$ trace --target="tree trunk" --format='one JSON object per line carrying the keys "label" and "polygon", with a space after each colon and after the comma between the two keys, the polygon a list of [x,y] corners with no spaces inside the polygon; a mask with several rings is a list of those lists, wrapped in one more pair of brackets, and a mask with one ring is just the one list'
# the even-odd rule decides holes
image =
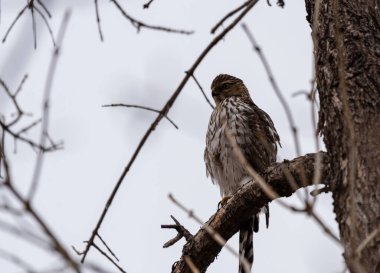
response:
{"label": "tree trunk", "polygon": [[357,272],[380,273],[380,111],[380,0],[306,0],[307,18],[312,28],[314,47],[317,86],[320,99],[319,126],[320,131],[323,135],[331,165],[327,178],[332,187],[334,203],[334,209],[339,227],[341,240],[344,246],[344,256],[351,273]]}

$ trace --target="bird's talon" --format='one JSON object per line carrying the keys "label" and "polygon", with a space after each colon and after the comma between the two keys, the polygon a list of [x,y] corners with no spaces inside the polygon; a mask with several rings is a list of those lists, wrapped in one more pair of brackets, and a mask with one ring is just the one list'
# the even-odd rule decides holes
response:
{"label": "bird's talon", "polygon": [[232,197],[230,196],[226,196],[222,198],[222,199],[218,204],[218,209],[220,209],[220,208],[225,206],[230,198]]}

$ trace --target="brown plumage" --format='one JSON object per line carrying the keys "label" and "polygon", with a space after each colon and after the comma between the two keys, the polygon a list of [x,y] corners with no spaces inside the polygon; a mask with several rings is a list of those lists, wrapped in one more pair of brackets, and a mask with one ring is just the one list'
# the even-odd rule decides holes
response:
{"label": "brown plumage", "polygon": [[[216,106],[210,117],[206,140],[206,146],[204,154],[204,158],[206,165],[206,173],[211,177],[212,181],[220,187],[221,196],[224,198],[231,196],[245,183],[251,180],[249,175],[236,157],[232,147],[226,135],[225,128],[228,127],[228,132],[235,140],[237,145],[241,150],[247,161],[251,165],[255,171],[259,173],[263,171],[270,165],[276,161],[277,147],[279,143],[279,138],[271,118],[253,102],[243,81],[235,77],[225,74],[221,74],[214,79],[211,86],[212,95],[216,103]],[[258,232],[258,215],[256,215],[241,227],[239,242],[239,254],[249,262],[251,267],[253,260],[253,231]],[[268,227],[269,213],[269,209],[267,205],[264,209],[266,216],[266,223]],[[247,273],[241,262],[239,262],[239,272],[243,273]]]}

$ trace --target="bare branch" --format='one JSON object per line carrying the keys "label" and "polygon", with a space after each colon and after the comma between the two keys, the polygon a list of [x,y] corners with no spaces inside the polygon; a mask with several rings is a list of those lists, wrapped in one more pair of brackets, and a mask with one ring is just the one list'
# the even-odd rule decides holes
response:
{"label": "bare branch", "polygon": [[322,228],[325,233],[339,245],[341,245],[341,242],[339,238],[335,235],[333,233],[325,224],[320,217],[316,214],[311,206],[308,206],[306,209],[306,211]]}
{"label": "bare branch", "polygon": [[239,162],[247,172],[260,186],[263,191],[269,198],[273,200],[279,198],[279,196],[275,190],[272,189],[270,185],[268,185],[262,176],[254,170],[245,157],[242,151],[238,145],[237,144],[236,140],[228,128],[226,123],[224,123],[223,128],[223,130],[227,139],[233,150],[234,155],[236,156]]}
{"label": "bare branch", "polygon": [[[231,198],[227,204],[217,211],[201,229],[184,246],[181,259],[175,265],[172,271],[173,273],[186,272],[191,272],[185,260],[184,256],[190,256],[195,266],[203,273],[213,261],[223,247],[211,237],[206,229],[211,228],[227,241],[230,238],[239,230],[242,223],[258,212],[266,204],[271,201],[257,183],[249,183],[244,186]],[[316,154],[310,154],[293,159],[292,161],[286,161],[272,165],[263,174],[264,179],[275,191],[281,197],[286,197],[291,195],[295,192],[289,184],[285,175],[283,169],[287,169],[293,177],[299,188],[304,186],[302,170],[303,168],[307,179],[307,185],[312,185],[313,181],[315,158]],[[320,152],[323,158],[324,165],[323,168],[323,178],[329,169],[325,166],[329,164],[324,152]]]}
{"label": "bare branch", "polygon": [[43,2],[41,0],[37,0],[37,3],[40,4],[40,5],[46,13],[50,19],[52,16],[50,12]]}
{"label": "bare branch", "polygon": [[241,5],[228,13],[211,29],[211,34],[214,34],[219,27],[221,27],[226,20],[240,11],[248,5],[251,1],[246,1]]}
{"label": "bare branch", "polygon": [[101,249],[94,243],[93,242],[93,246],[104,256],[114,265],[115,265],[115,267],[119,269],[120,272],[126,273],[126,271],[121,267],[110,257]]}
{"label": "bare branch", "polygon": [[242,26],[243,29],[252,44],[254,49],[257,53],[265,69],[271,84],[284,109],[292,132],[295,145],[296,154],[298,157],[301,153],[297,129],[290,108],[283,95],[274,77],[273,73],[267,60],[261,49],[258,44],[254,38],[247,25],[243,23]]}
{"label": "bare branch", "polygon": [[200,273],[199,269],[198,269],[192,261],[190,257],[188,256],[184,256],[184,259],[186,263],[190,269],[192,273]]}
{"label": "bare branch", "polygon": [[278,6],[282,8],[284,8],[285,4],[286,3],[282,0],[278,0],[277,3]]}
{"label": "bare branch", "polygon": [[177,88],[161,110],[160,113],[150,126],[142,138],[136,149],[133,154],[130,160],[123,171],[107,201],[105,206],[99,219],[87,243],[81,262],[83,263],[89,250],[102,223],[106,215],[108,210],[112,203],[116,194],[122,183],[122,182],[129,171],[135,160],[140,152],[146,141],[162,119],[167,114],[195,70],[215,45],[225,37],[227,33],[235,27],[247,13],[251,10],[258,0],[252,0],[236,19],[211,41],[196,60],[184,77]]}
{"label": "bare branch", "polygon": [[10,127],[17,123],[22,117],[25,113],[22,110],[17,101],[17,96],[21,90],[23,85],[25,82],[27,78],[27,74],[26,74],[21,81],[15,93],[13,94],[12,94],[9,88],[1,78],[0,80],[0,84],[3,88],[5,91],[5,92],[12,102],[14,107],[15,107],[17,112],[13,120],[7,123],[6,127]]}
{"label": "bare branch", "polygon": [[143,9],[147,9],[151,6],[149,5],[155,0],[149,0],[148,2],[143,5]]}
{"label": "bare branch", "polygon": [[39,119],[33,122],[29,125],[18,131],[16,134],[19,135],[23,133],[25,133],[40,123],[41,123],[42,119],[40,117]]}
{"label": "bare branch", "polygon": [[[123,107],[134,108],[141,109],[153,112],[160,114],[160,111],[152,108],[138,105],[125,104],[119,103],[118,104],[114,104],[102,105],[102,107],[119,107],[119,106]],[[178,127],[167,115],[163,116],[177,129],[178,129]]]}
{"label": "bare branch", "polygon": [[114,258],[118,261],[120,260],[117,258],[117,257],[111,249],[99,234],[97,234],[97,236],[103,244]]}
{"label": "bare branch", "polygon": [[[0,146],[0,179],[3,179],[2,170],[4,154],[4,149],[5,133],[3,129],[1,129],[1,133]],[[0,119],[1,121],[1,116]],[[0,185],[2,185],[1,183]]]}
{"label": "bare branch", "polygon": [[[170,195],[168,196],[171,201],[185,212],[187,213],[189,217],[193,219],[198,223],[202,225],[212,239],[218,244],[222,247],[223,247],[227,250],[233,255],[241,261],[243,266],[245,270],[245,272],[249,272],[250,266],[249,262],[248,261],[244,256],[240,256],[238,252],[228,244],[227,245],[227,240],[223,237],[215,230],[211,227],[204,224],[204,221],[203,221],[195,214],[193,210],[187,208],[176,199],[174,197],[172,194],[168,194]],[[193,239],[194,235],[193,237],[190,239]],[[184,255],[185,259],[186,255]],[[195,264],[194,267],[196,267]]]}
{"label": "bare branch", "polygon": [[96,16],[97,23],[99,36],[100,36],[100,39],[103,43],[104,39],[101,27],[99,11],[98,0],[94,0]]}
{"label": "bare branch", "polygon": [[210,101],[207,96],[202,87],[194,75],[193,73],[191,76],[202,93],[205,99],[212,109],[216,108],[215,107]]}
{"label": "bare branch", "polygon": [[[13,21],[7,31],[2,41],[4,43],[6,40],[10,32],[21,16],[22,16],[26,9],[30,9],[32,20],[32,28],[34,43],[34,49],[38,48],[37,47],[37,30],[36,25],[35,10],[41,16],[44,22],[48,29],[50,35],[52,39],[54,45],[55,47],[55,43],[53,33],[49,23],[46,17],[42,12],[35,4],[35,0],[28,0],[26,5],[22,8]],[[51,14],[47,8],[42,1],[38,0],[36,2],[42,7],[43,11],[45,11],[49,18],[52,18]]]}
{"label": "bare branch", "polygon": [[194,33],[194,31],[180,30],[170,28],[166,27],[150,25],[142,22],[132,17],[128,14],[126,12],[121,6],[118,2],[117,0],[109,0],[118,8],[125,18],[129,20],[134,27],[139,31],[143,28],[162,31],[167,32],[182,34],[189,35]]}
{"label": "bare branch", "polygon": [[[49,109],[50,103],[50,96],[53,82],[58,60],[59,54],[61,49],[64,36],[71,14],[71,10],[66,10],[58,33],[57,45],[54,50],[52,58],[49,66],[47,78],[45,85],[44,95],[43,102],[43,110],[41,131],[39,144],[43,147],[45,146],[48,134],[48,130],[50,113]],[[28,196],[28,198],[31,202],[37,189],[41,170],[43,162],[44,151],[40,150],[38,154],[35,167],[31,185]]]}
{"label": "bare branch", "polygon": [[13,97],[17,97],[17,96],[22,89],[23,86],[28,77],[28,74],[25,74],[18,87],[16,91],[13,96]]}
{"label": "bare branch", "polygon": [[41,17],[43,20],[45,24],[48,29],[50,36],[52,40],[52,42],[55,48],[56,44],[54,37],[53,32],[47,19],[43,13],[36,7],[34,7],[34,8]]}
{"label": "bare branch", "polygon": [[62,143],[55,143],[54,145],[42,146],[39,144],[14,132],[11,130],[9,128],[8,124],[6,124],[2,121],[0,119],[0,125],[3,129],[6,132],[11,135],[14,139],[19,140],[25,143],[30,145],[31,147],[36,149],[42,152],[49,152],[58,150],[62,148]]}
{"label": "bare branch", "polygon": [[11,24],[2,40],[2,42],[3,44],[6,40],[10,32],[16,23],[28,7],[28,4],[26,4],[21,10],[18,14],[14,20]]}
{"label": "bare branch", "polygon": [[[42,218],[40,214],[38,214],[31,204],[25,199],[17,189],[13,186],[11,182],[5,184],[9,190],[18,201],[23,204],[25,209],[38,224],[49,239],[51,243],[53,248],[56,252],[58,254],[66,261],[67,265],[71,267],[74,271],[80,273],[79,266],[69,254],[63,245],[58,239],[58,238],[48,226]],[[7,164],[3,164],[6,166],[7,177],[9,177],[9,169],[7,168]]]}
{"label": "bare branch", "polygon": [[367,245],[371,243],[380,232],[380,224],[360,243],[355,252],[355,256],[356,254],[359,258],[360,257],[363,250]]}
{"label": "bare branch", "polygon": [[1,230],[10,234],[18,238],[18,239],[22,239],[29,242],[30,243],[43,249],[50,249],[50,244],[35,234],[31,232],[26,232],[18,227],[12,225],[6,222],[0,221],[0,230]]}
{"label": "bare branch", "polygon": [[185,237],[186,241],[190,240],[193,236],[184,226],[180,224],[178,220],[171,215],[170,217],[172,218],[175,223],[175,225],[161,225],[161,228],[164,229],[174,229],[178,232],[176,236],[172,239],[167,242],[163,245],[163,248],[168,248],[168,247],[173,245],[177,242],[183,237]]}
{"label": "bare branch", "polygon": [[29,8],[31,12],[32,20],[32,27],[34,42],[34,49],[38,48],[37,47],[37,37],[36,24],[34,12],[34,4],[33,6],[34,1],[32,0],[27,1],[29,2]]}
{"label": "bare branch", "polygon": [[33,267],[28,263],[16,255],[9,252],[5,250],[1,249],[0,250],[0,259],[8,260],[10,262],[29,273],[36,273],[37,271],[33,269]]}

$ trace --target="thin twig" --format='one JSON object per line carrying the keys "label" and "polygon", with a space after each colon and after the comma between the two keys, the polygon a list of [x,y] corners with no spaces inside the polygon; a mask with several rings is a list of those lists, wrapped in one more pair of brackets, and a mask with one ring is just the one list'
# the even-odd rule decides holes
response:
{"label": "thin twig", "polygon": [[[31,14],[32,18],[32,28],[34,43],[34,49],[38,48],[37,47],[37,30],[35,14],[34,12],[37,11],[37,12],[42,18],[47,27],[51,37],[54,45],[55,45],[55,43],[53,33],[49,23],[46,17],[38,7],[36,7],[35,2],[34,0],[28,0],[26,5],[22,8],[13,21],[7,31],[2,41],[4,43],[6,40],[10,32],[13,28],[16,23],[23,14],[24,13],[26,9],[30,9]],[[37,3],[42,7],[43,11],[45,11],[49,18],[52,18],[51,14],[47,8],[42,1],[38,0],[37,1]]]}
{"label": "thin twig", "polygon": [[96,16],[97,23],[99,36],[100,36],[100,39],[103,43],[104,39],[101,27],[99,11],[98,0],[94,0]]}
{"label": "thin twig", "polygon": [[[316,150],[320,150],[319,149],[318,128],[317,128],[315,104],[314,104],[316,96],[317,87],[316,82],[316,62],[315,62],[317,54],[318,47],[317,46],[317,35],[318,29],[317,24],[320,12],[321,4],[321,0],[316,0],[314,4],[314,10],[313,14],[314,18],[312,26],[312,38],[314,46],[315,51],[313,56],[312,77],[311,86],[311,90],[308,97],[310,102],[311,110],[312,127],[313,133],[315,137],[315,146]],[[314,174],[314,186],[319,181],[317,181],[320,177],[318,170]],[[313,196],[311,207],[314,207],[317,199],[317,195]],[[320,160],[317,156],[316,160]],[[314,189],[317,189],[316,185]]]}
{"label": "thin twig", "polygon": [[93,242],[93,246],[104,256],[117,268],[121,271],[120,272],[126,273],[126,271],[121,267],[110,257],[101,249],[94,243]]}
{"label": "thin twig", "polygon": [[282,8],[284,8],[285,4],[284,0],[278,0],[277,3],[278,6]]}
{"label": "thin twig", "polygon": [[0,250],[0,259],[8,260],[9,262],[13,263],[13,264],[29,273],[36,273],[37,271],[33,269],[33,267],[28,263],[27,262],[16,255],[9,252],[5,250],[1,249]]}
{"label": "thin twig", "polygon": [[174,229],[178,232],[176,236],[172,239],[166,242],[163,246],[163,248],[168,248],[168,247],[173,245],[177,242],[183,237],[185,237],[186,241],[189,241],[193,236],[184,226],[180,224],[178,220],[171,215],[170,217],[172,218],[175,223],[175,225],[161,225],[161,228],[164,229]]}
{"label": "thin twig", "polygon": [[49,152],[58,150],[62,148],[62,143],[57,143],[53,145],[49,146],[42,146],[39,144],[29,139],[17,134],[8,128],[8,124],[5,124],[0,118],[0,127],[2,127],[4,131],[11,135],[15,140],[18,140],[30,145],[31,147],[41,151],[45,153],[45,152]]}
{"label": "thin twig", "polygon": [[361,242],[355,251],[355,256],[356,254],[359,258],[360,257],[363,250],[377,235],[379,232],[380,234],[380,224]]}
{"label": "thin twig", "polygon": [[8,122],[6,126],[10,128],[12,126],[18,122],[22,117],[25,113],[22,110],[17,101],[17,96],[21,90],[23,85],[25,82],[27,78],[27,74],[26,74],[21,81],[17,89],[14,93],[14,94],[11,93],[9,88],[8,87],[2,79],[0,79],[0,84],[3,88],[15,107],[17,112],[13,121]]}
{"label": "thin twig", "polygon": [[9,88],[5,82],[0,78],[0,84],[3,88],[8,96],[11,97],[13,96],[11,93]]}
{"label": "thin twig", "polygon": [[[311,89],[309,92],[302,90],[293,93],[291,97],[297,97],[295,96],[303,95],[307,98],[310,103],[311,108],[311,117],[312,129],[314,137],[315,145],[315,150],[318,151],[320,150],[316,121],[315,112],[315,94],[316,90],[315,77],[315,69],[313,69],[313,79],[311,85]],[[319,193],[326,192],[328,192],[329,187],[327,187],[327,186],[322,189],[318,189],[316,184],[320,183],[319,182],[318,179],[320,179],[319,169],[316,169],[313,180],[314,182],[314,187],[315,189],[310,192],[310,196],[317,197]],[[304,187],[304,201],[306,207],[309,203],[309,196],[308,189]],[[311,204],[312,208],[315,204],[317,199],[314,197]],[[316,166],[322,162],[318,161],[315,167],[318,167]],[[315,160],[319,160],[317,156]]]}
{"label": "thin twig", "polygon": [[250,264],[248,260],[243,256],[240,256],[238,252],[228,244],[226,240],[217,232],[210,226],[207,224],[196,215],[193,210],[189,209],[182,204],[171,194],[169,194],[168,197],[174,204],[188,214],[189,217],[195,220],[198,224],[202,225],[202,226],[213,239],[213,240],[221,246],[228,250],[232,255],[236,257],[241,261],[244,268],[245,272],[249,272],[250,268]]}
{"label": "thin twig", "polygon": [[10,32],[18,20],[22,15],[28,7],[28,4],[26,4],[21,10],[18,14],[14,20],[11,24],[2,40],[2,42],[3,44],[6,40]]}
{"label": "thin twig", "polygon": [[[6,156],[5,153],[4,142],[3,140],[0,144],[0,150],[2,153],[2,157],[1,155],[2,161],[2,165],[4,168],[4,174],[3,181],[1,185],[4,186],[8,187],[11,182],[9,171],[9,168]],[[0,120],[1,122],[1,118]]]}
{"label": "thin twig", "polygon": [[118,2],[117,0],[110,0],[111,2],[115,4],[115,5],[123,15],[126,19],[128,19],[135,28],[139,31],[143,28],[162,31],[167,32],[189,35],[194,33],[194,31],[180,30],[170,28],[166,27],[150,25],[142,22],[132,17],[128,14],[126,12],[121,6]]}
{"label": "thin twig", "polygon": [[310,205],[307,209],[306,207],[306,212],[321,226],[325,233],[337,243],[338,243],[338,245],[342,246],[342,244],[339,238],[334,234],[333,233],[326,225],[322,220],[314,211],[311,207]]}
{"label": "thin twig", "polygon": [[[58,238],[47,225],[46,223],[33,207],[25,198],[23,198],[19,191],[18,191],[11,183],[7,184],[9,190],[17,200],[25,206],[25,209],[33,218],[39,225],[50,240],[53,246],[55,251],[60,254],[67,263],[75,272],[80,273],[79,265],[75,261],[69,254],[61,242],[59,242]],[[6,169],[7,175],[9,177],[9,169]]]}
{"label": "thin twig", "polygon": [[[283,207],[292,211],[301,211],[293,206],[287,204],[279,198],[280,196],[251,165],[246,158],[242,150],[238,145],[235,138],[230,130],[225,122],[223,126],[225,135],[227,139],[233,150],[233,152],[239,162],[245,170],[253,180],[254,182],[258,183],[260,187],[267,196],[272,200],[277,199],[277,203]],[[296,190],[296,184],[294,178],[291,173],[283,168],[284,175],[286,176],[288,182],[292,189]]]}
{"label": "thin twig", "polygon": [[16,97],[17,97],[17,96],[22,89],[23,86],[28,77],[28,74],[25,74],[18,87],[13,96]]}
{"label": "thin twig", "polygon": [[295,124],[294,119],[289,106],[284,97],[274,77],[273,73],[267,60],[261,49],[252,34],[247,25],[243,23],[242,27],[248,38],[252,44],[254,49],[257,53],[265,69],[271,84],[284,109],[292,132],[295,145],[296,155],[299,156],[301,152],[297,129]]}
{"label": "thin twig", "polygon": [[97,236],[103,244],[114,258],[119,262],[119,260],[116,255],[107,244],[99,234],[97,234]]}
{"label": "thin twig", "polygon": [[[160,111],[152,108],[138,105],[127,104],[117,103],[118,104],[114,104],[102,105],[102,107],[120,107],[134,108],[141,109],[157,113],[160,113]],[[178,129],[178,127],[167,115],[163,116],[177,129]]]}
{"label": "thin twig", "polygon": [[228,13],[211,29],[211,34],[214,34],[217,30],[220,26],[221,27],[226,20],[241,10],[248,5],[251,1],[246,1],[241,5]]}
{"label": "thin twig", "polygon": [[184,256],[184,259],[186,263],[190,269],[192,273],[200,273],[199,269],[197,268],[189,256],[185,255],[187,256]]}
{"label": "thin twig", "polygon": [[[43,108],[42,123],[40,135],[40,146],[44,147],[47,139],[48,130],[50,113],[49,109],[50,103],[50,95],[52,90],[52,86],[61,48],[64,36],[71,14],[71,10],[66,10],[64,14],[58,34],[57,45],[53,53],[49,66],[47,78],[45,85],[43,103]],[[31,185],[29,190],[28,199],[30,201],[32,200],[37,189],[41,171],[43,163],[44,152],[40,150],[38,154],[35,167]]]}
{"label": "thin twig", "polygon": [[239,162],[248,173],[254,180],[256,182],[259,184],[261,188],[270,199],[275,200],[273,199],[278,199],[279,197],[278,193],[273,190],[265,181],[263,177],[254,170],[247,160],[241,149],[238,145],[235,138],[225,122],[223,126],[223,130],[226,137],[228,141],[231,146],[235,156],[236,156]]}
{"label": "thin twig", "polygon": [[[0,178],[3,178],[2,172],[2,168],[3,162],[2,163],[4,156],[4,152],[3,148],[4,149],[5,133],[4,129],[1,129],[1,133],[0,146]],[[1,120],[1,116],[0,118]]]}
{"label": "thin twig", "polygon": [[53,32],[47,19],[43,13],[36,7],[33,8],[37,11],[37,12],[42,18],[45,24],[48,29],[48,31],[52,40],[52,42],[55,48],[56,44],[55,39],[53,33]]}
{"label": "thin twig", "polygon": [[9,200],[5,197],[7,196],[0,196],[2,197],[2,201],[0,204],[0,211],[3,211],[12,215],[12,216],[19,217],[24,215],[24,211],[21,209],[16,208],[12,206],[11,207]]}
{"label": "thin twig", "polygon": [[[6,93],[8,95],[12,102],[17,112],[14,119],[5,125],[7,127],[10,127],[17,123],[21,118],[23,114],[23,112],[20,107],[16,99],[16,95],[12,95],[9,88],[1,78],[0,79],[0,86],[2,86]],[[3,123],[5,124],[5,122]]]}
{"label": "thin twig", "polygon": [[37,35],[36,24],[34,12],[34,7],[33,3],[35,3],[31,0],[29,2],[29,9],[31,10],[32,22],[32,27],[34,42],[34,49],[38,48],[37,47]]}
{"label": "thin twig", "polygon": [[148,2],[143,5],[143,9],[147,9],[151,6],[149,5],[155,0],[149,0]]}
{"label": "thin twig", "polygon": [[207,96],[202,87],[194,75],[192,74],[191,76],[202,93],[205,99],[212,109],[216,108],[215,107],[210,101]]}
{"label": "thin twig", "polygon": [[41,4],[40,5],[46,13],[50,19],[52,16],[48,9],[45,5],[41,0],[37,0],[37,3]]}
{"label": "thin twig", "polygon": [[301,192],[296,190],[298,187],[294,177],[292,175],[287,168],[283,168],[283,172],[286,177],[289,184],[295,192],[296,195],[301,202],[305,201],[304,200],[301,193],[299,193]]}
{"label": "thin twig", "polygon": [[18,131],[16,134],[19,135],[28,131],[37,125],[43,120],[40,118],[29,125]]}
{"label": "thin twig", "polygon": [[98,231],[122,183],[122,182],[129,171],[135,160],[140,152],[146,141],[162,119],[167,114],[188,81],[196,69],[202,61],[216,44],[224,38],[226,34],[236,26],[247,13],[251,10],[258,0],[252,0],[250,3],[232,23],[225,28],[223,32],[222,32],[214,38],[202,52],[191,67],[187,72],[177,88],[169,99],[164,106],[157,117],[152,123],[140,141],[133,154],[131,158],[124,169],[112,191],[109,197],[98,221],[88,241],[81,260],[82,264],[84,262],[86,257]]}
{"label": "thin twig", "polygon": [[30,243],[41,248],[42,249],[49,249],[49,252],[51,247],[48,242],[47,242],[35,234],[31,232],[26,232],[22,230],[17,227],[10,224],[6,222],[0,221],[0,230],[1,230],[10,234],[14,236],[18,239],[22,239],[29,242]]}
{"label": "thin twig", "polygon": [[[69,254],[62,243],[60,242],[58,238],[48,226],[46,222],[42,218],[42,217],[34,208],[28,201],[27,199],[23,197],[21,193],[16,189],[11,180],[12,175],[11,175],[9,166],[7,160],[3,160],[3,164],[5,171],[6,178],[5,179],[4,184],[16,200],[22,204],[24,209],[36,222],[50,241],[50,247],[52,247],[56,253],[60,255],[65,261],[68,266],[72,268],[75,272],[80,273],[80,266]],[[2,149],[0,146],[0,150]]]}

